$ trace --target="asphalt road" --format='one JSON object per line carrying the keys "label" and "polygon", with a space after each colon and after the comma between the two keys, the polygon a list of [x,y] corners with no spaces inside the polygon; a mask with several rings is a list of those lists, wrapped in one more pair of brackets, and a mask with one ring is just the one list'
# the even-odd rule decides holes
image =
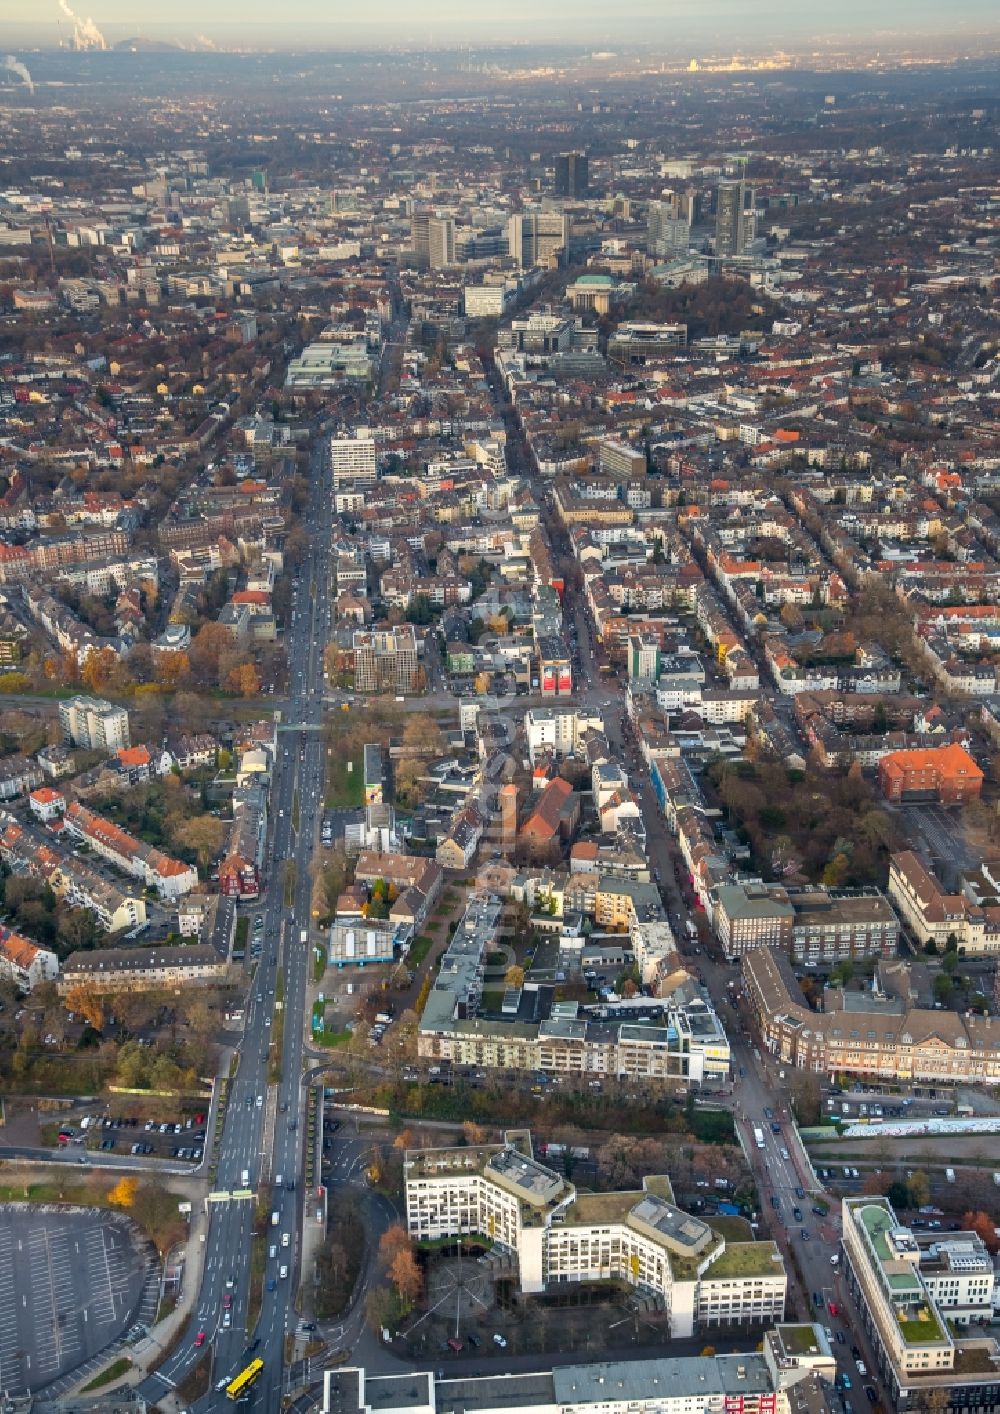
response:
{"label": "asphalt road", "polygon": [[[178,1347],[159,1370],[140,1387],[152,1403],[182,1379],[203,1353],[194,1343],[202,1330],[212,1353],[212,1391],[194,1406],[200,1411],[229,1408],[227,1399],[213,1385],[243,1368],[248,1338],[257,1338],[265,1371],[251,1391],[249,1406],[265,1412],[280,1407],[284,1335],[296,1324],[291,1304],[297,1285],[302,1193],[304,1091],[301,1087],[302,1027],[311,945],[300,938],[310,923],[309,861],[321,811],[324,773],[322,734],[315,730],[294,731],[286,728],[319,726],[323,714],[322,653],[329,623],[329,554],[332,502],[325,438],[314,447],[308,516],[309,544],[299,575],[288,642],[289,693],[269,795],[270,833],[265,889],[255,911],[264,915],[263,950],[248,990],[245,1025],[220,1142],[216,1192],[228,1193],[273,1182],[278,1174],[295,1189],[275,1188],[270,1206],[278,1215],[276,1257],[268,1260],[260,1319],[251,1333],[246,1328],[254,1202],[232,1198],[210,1203],[202,1281],[194,1311]],[[269,1053],[279,971],[284,980],[284,1023],[280,1081],[269,1084]],[[298,865],[290,908],[285,903],[288,860]]]}

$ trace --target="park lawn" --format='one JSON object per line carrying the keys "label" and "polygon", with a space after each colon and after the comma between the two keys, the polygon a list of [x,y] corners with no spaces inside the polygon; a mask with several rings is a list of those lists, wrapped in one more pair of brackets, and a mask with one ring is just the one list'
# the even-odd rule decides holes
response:
{"label": "park lawn", "polygon": [[[335,755],[328,757],[325,797],[325,804],[328,809],[353,809],[362,805],[364,797],[363,755],[359,753],[353,757],[345,758]],[[348,760],[352,765],[352,771],[347,770]]]}
{"label": "park lawn", "polygon": [[426,935],[420,935],[415,938],[410,946],[407,961],[412,966],[418,966],[424,962],[434,942],[432,938]]}

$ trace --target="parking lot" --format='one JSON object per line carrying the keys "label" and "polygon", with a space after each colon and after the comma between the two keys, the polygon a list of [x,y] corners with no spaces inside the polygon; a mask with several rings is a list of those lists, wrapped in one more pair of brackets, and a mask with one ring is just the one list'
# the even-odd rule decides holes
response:
{"label": "parking lot", "polygon": [[0,1385],[9,1395],[40,1389],[79,1367],[118,1338],[139,1314],[148,1267],[145,1255],[133,1240],[133,1229],[122,1216],[94,1212],[13,1204],[0,1207]]}
{"label": "parking lot", "polygon": [[976,854],[968,846],[963,836],[958,810],[951,810],[934,803],[904,805],[900,807],[907,832],[938,874],[946,888],[956,888],[958,874],[974,866]]}

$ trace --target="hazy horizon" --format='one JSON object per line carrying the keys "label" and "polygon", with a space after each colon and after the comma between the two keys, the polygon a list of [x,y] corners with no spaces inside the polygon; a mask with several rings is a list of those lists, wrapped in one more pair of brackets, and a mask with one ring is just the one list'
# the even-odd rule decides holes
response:
{"label": "hazy horizon", "polygon": [[[394,45],[561,43],[610,47],[648,42],[728,51],[836,43],[860,46],[944,36],[960,44],[963,36],[1000,39],[1000,7],[995,0],[959,0],[945,8],[933,0],[883,0],[876,8],[867,0],[844,0],[835,7],[806,0],[767,0],[749,5],[742,0],[630,0],[626,12],[609,16],[607,6],[592,0],[552,0],[540,7],[528,0],[510,0],[502,9],[432,0],[417,8],[403,0],[371,0],[360,19],[357,9],[331,6],[328,0],[283,0],[279,18],[272,0],[174,0],[166,13],[151,19],[148,8],[126,0],[82,0],[69,6],[82,21],[91,20],[110,45],[135,36],[186,43],[209,40],[218,45],[245,47],[342,46],[389,41]],[[56,0],[0,0],[0,46],[52,46],[69,41],[74,25]]]}

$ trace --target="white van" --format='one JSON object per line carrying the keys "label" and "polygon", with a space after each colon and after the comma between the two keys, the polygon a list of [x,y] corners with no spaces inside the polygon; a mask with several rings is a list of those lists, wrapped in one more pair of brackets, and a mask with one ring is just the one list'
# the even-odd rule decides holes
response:
{"label": "white van", "polygon": [[279,1279],[283,1280],[287,1278],[288,1274],[288,1269],[287,1265],[282,1264],[279,1269]]}
{"label": "white van", "polygon": [[288,1248],[290,1243],[290,1235],[286,1232],[281,1234],[281,1246],[284,1248]]}

